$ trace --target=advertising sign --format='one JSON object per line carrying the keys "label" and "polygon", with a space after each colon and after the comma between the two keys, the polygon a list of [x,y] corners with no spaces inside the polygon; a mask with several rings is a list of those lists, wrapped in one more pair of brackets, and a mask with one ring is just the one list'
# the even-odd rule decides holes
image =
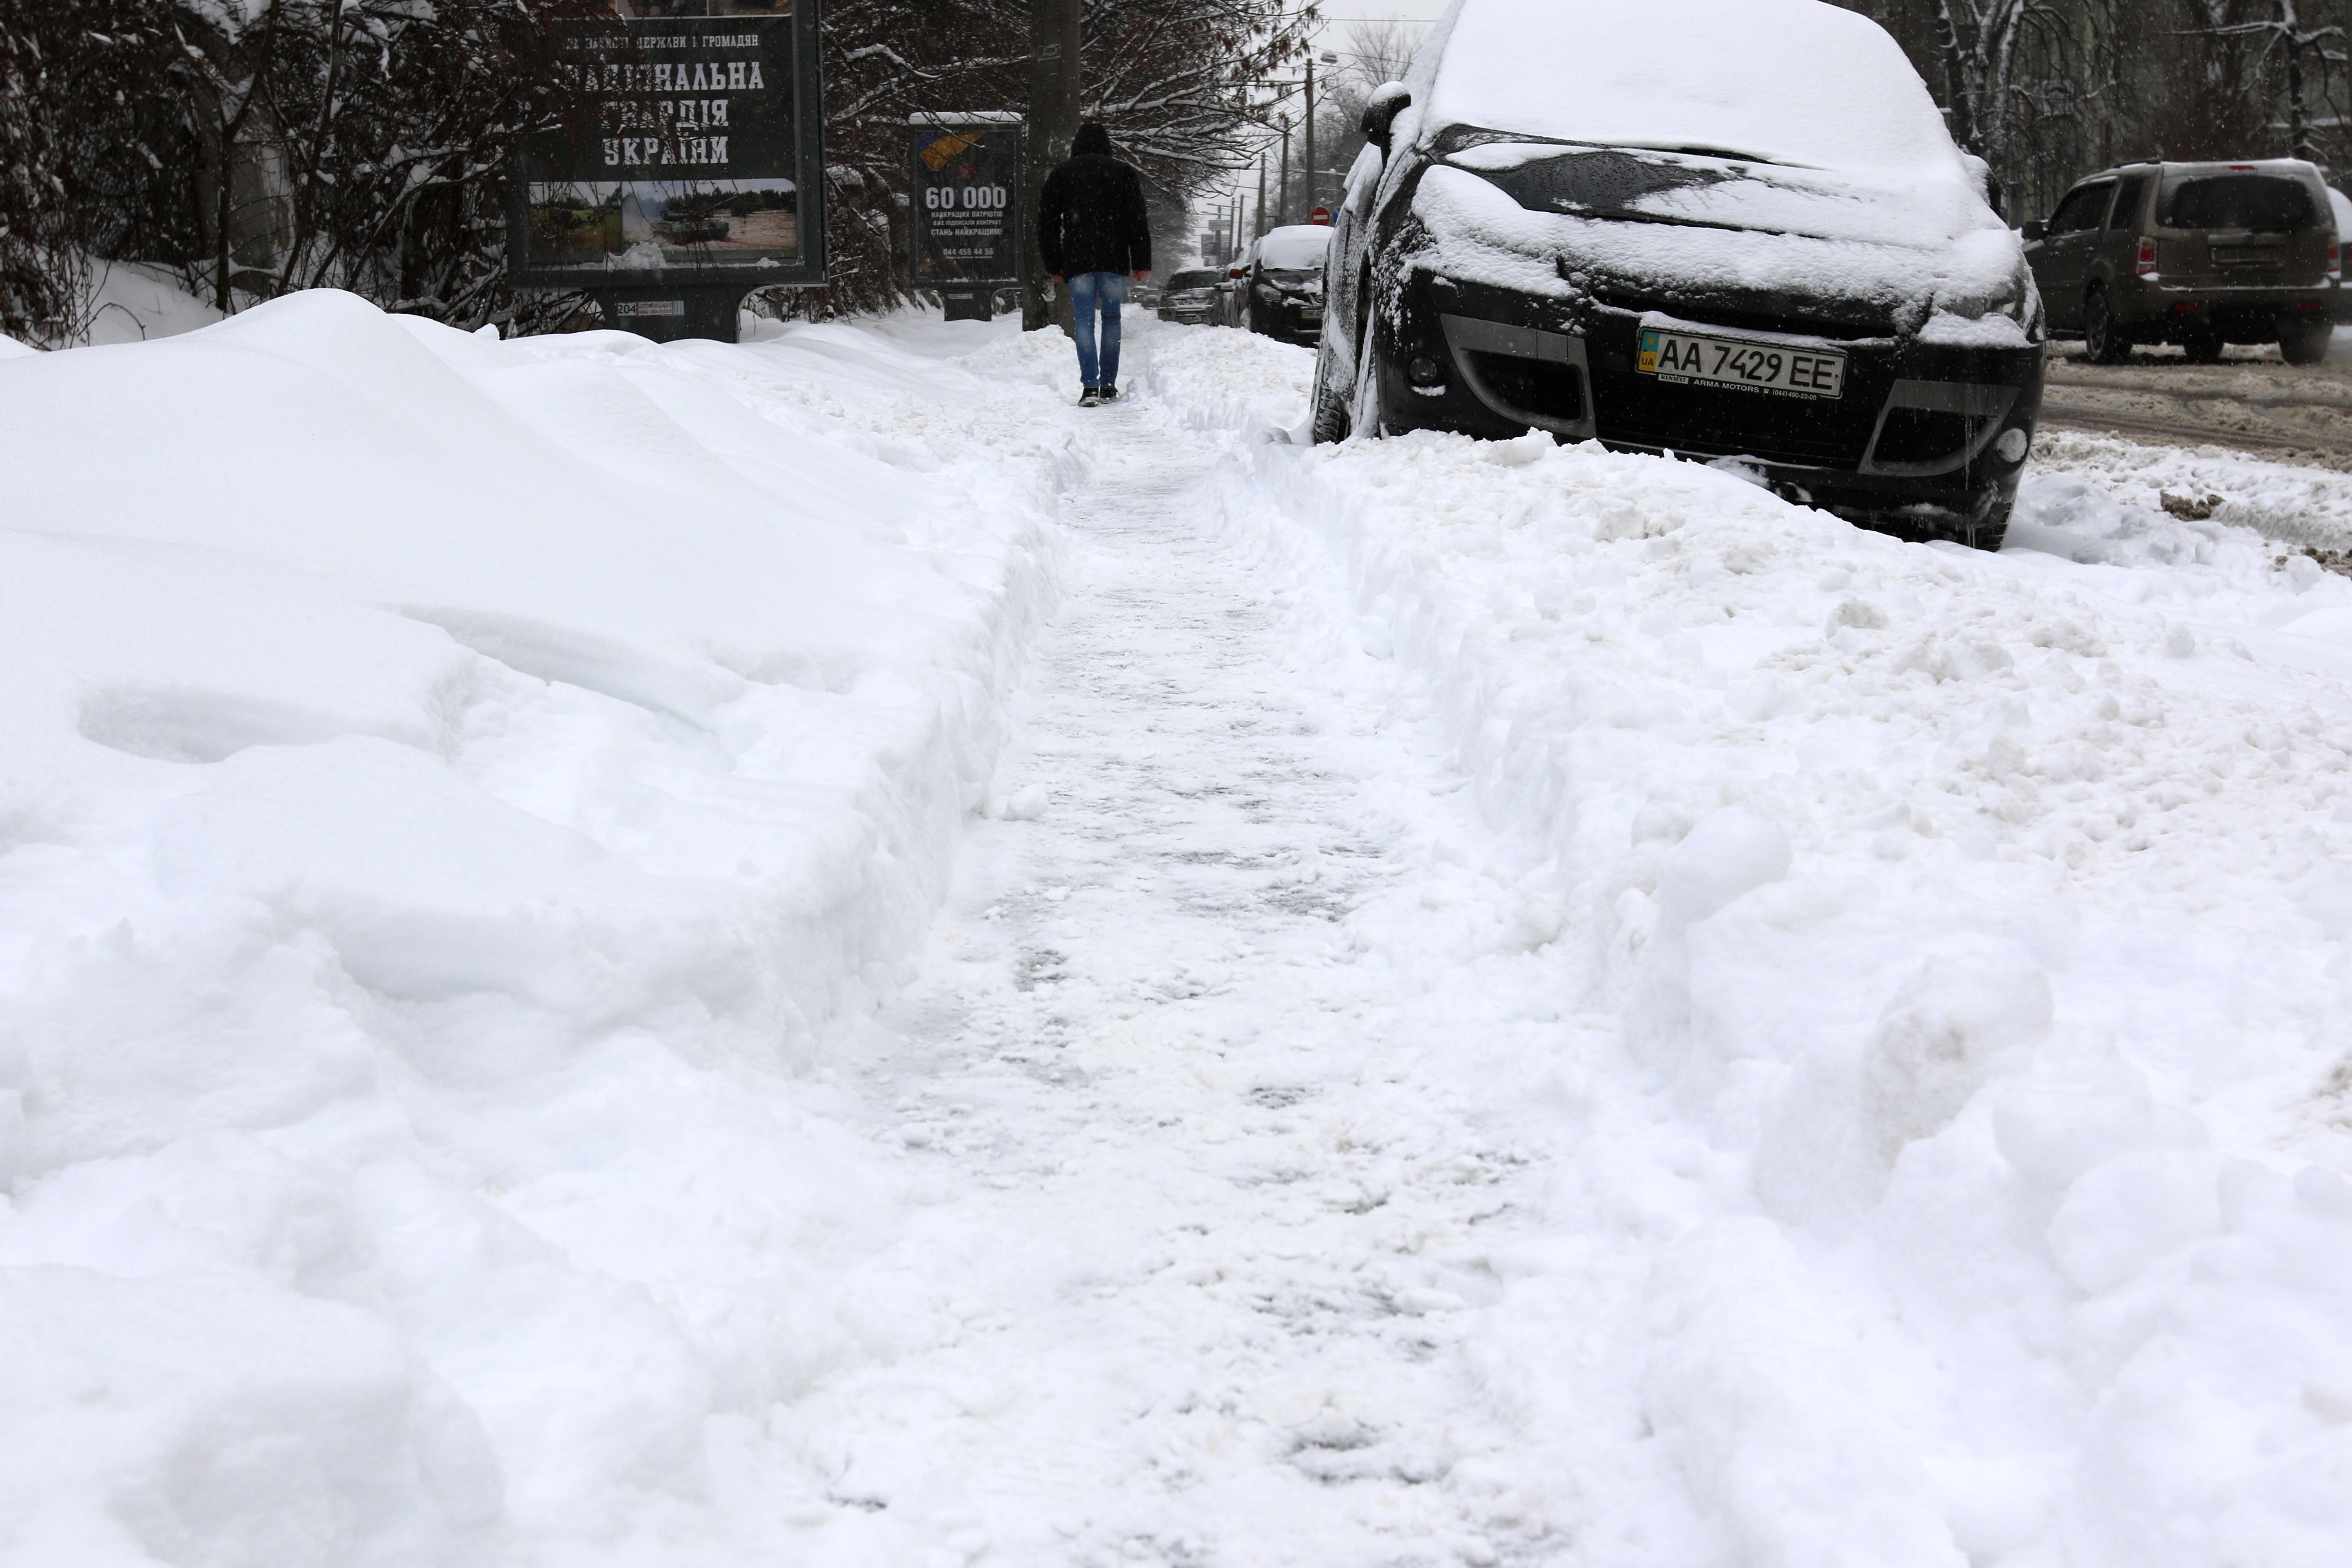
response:
{"label": "advertising sign", "polygon": [[660,297],[688,288],[741,294],[762,287],[822,284],[824,266],[816,0],[615,0],[624,26],[578,33],[567,38],[562,67],[595,102],[594,120],[542,136],[528,148],[509,185],[509,266],[518,288],[586,289],[608,296]]}
{"label": "advertising sign", "polygon": [[919,115],[911,122],[910,207],[913,222],[911,261],[914,285],[922,288],[1016,285],[1022,279],[1024,124],[1012,114]]}

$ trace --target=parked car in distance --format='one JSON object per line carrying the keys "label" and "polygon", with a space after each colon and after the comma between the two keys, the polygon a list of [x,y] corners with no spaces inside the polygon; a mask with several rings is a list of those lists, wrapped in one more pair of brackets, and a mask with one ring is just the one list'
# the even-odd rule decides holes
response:
{"label": "parked car in distance", "polygon": [[2239,163],[2146,163],[2112,168],[2081,180],[2060,200],[2048,221],[2026,225],[2027,255],[2055,333],[2081,336],[2094,363],[2120,363],[2135,343],[2179,343],[2193,362],[2218,361],[2224,344],[2277,342],[2290,364],[2316,364],[2326,356],[2340,292],[2341,251],[2333,203],[2315,166],[2297,159]]}
{"label": "parked car in distance", "polygon": [[1223,273],[1223,268],[1194,268],[1171,273],[1164,283],[1157,310],[1158,318],[1164,321],[1197,324],[1214,324],[1222,312]]}
{"label": "parked car in distance", "polygon": [[1229,265],[1221,289],[1222,310],[1220,319],[1223,325],[1236,327],[1244,325],[1244,304],[1247,279],[1255,263],[1259,241],[1254,237]]}
{"label": "parked car in distance", "polygon": [[1858,13],[1809,0],[1465,0],[1422,46],[1409,79],[1376,89],[1363,115],[1368,138],[1337,211],[1311,420],[1316,440],[1427,428],[1502,439],[1535,429],[1623,450],[1727,460],[1782,497],[1903,536],[2000,546],[2037,421],[2042,389],[2042,316],[2017,235],[1991,210],[1986,166],[1958,150],[1930,94],[1891,36]]}
{"label": "parked car in distance", "polygon": [[1326,259],[1332,231],[1328,226],[1299,225],[1275,227],[1258,242],[1255,263],[1244,283],[1245,320],[1251,331],[1312,347],[1319,338],[1323,319]]}

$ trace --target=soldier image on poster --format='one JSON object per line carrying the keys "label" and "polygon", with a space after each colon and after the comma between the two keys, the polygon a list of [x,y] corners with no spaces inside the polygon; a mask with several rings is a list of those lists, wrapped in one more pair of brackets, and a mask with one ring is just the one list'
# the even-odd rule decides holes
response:
{"label": "soldier image on poster", "polygon": [[1023,205],[1020,198],[1024,131],[1018,116],[1009,114],[918,115],[912,125],[910,203],[914,224],[911,262],[915,285],[926,288],[957,285],[1008,286],[1019,280]]}

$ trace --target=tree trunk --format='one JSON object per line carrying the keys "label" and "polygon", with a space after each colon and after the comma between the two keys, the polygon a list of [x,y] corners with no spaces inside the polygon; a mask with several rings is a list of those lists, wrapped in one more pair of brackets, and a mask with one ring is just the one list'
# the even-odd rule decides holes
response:
{"label": "tree trunk", "polygon": [[[1033,0],[1030,62],[1027,159],[1030,175],[1026,195],[1034,214],[1046,175],[1066,156],[1079,122],[1081,90],[1082,0]],[[1045,295],[1047,281],[1036,238],[1041,225],[1031,223],[1027,285],[1024,290],[1023,330],[1041,331],[1058,318],[1066,327],[1072,321],[1066,288],[1058,289],[1050,303]]]}

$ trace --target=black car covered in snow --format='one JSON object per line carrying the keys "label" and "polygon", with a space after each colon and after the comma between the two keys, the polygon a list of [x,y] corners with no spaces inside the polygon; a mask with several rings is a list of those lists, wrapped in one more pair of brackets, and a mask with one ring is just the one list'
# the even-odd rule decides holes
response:
{"label": "black car covered in snow", "polygon": [[1376,92],[1334,232],[1315,389],[1316,438],[1428,428],[1503,438],[1535,429],[1630,450],[1733,459],[1783,496],[1891,532],[1999,546],[2042,400],[2043,315],[2019,238],[1990,208],[1985,166],[1957,149],[1926,89],[1893,39],[1864,16],[1814,0],[1457,0],[1424,42],[1408,79]]}
{"label": "black car covered in snow", "polygon": [[1222,289],[1225,280],[1223,268],[1199,268],[1178,271],[1167,279],[1156,310],[1160,321],[1202,324],[1216,324],[1223,309]]}
{"label": "black car covered in snow", "polygon": [[1244,282],[1246,323],[1252,331],[1309,346],[1316,343],[1322,329],[1326,262],[1332,230],[1326,226],[1301,225],[1273,227],[1254,247],[1254,260]]}

